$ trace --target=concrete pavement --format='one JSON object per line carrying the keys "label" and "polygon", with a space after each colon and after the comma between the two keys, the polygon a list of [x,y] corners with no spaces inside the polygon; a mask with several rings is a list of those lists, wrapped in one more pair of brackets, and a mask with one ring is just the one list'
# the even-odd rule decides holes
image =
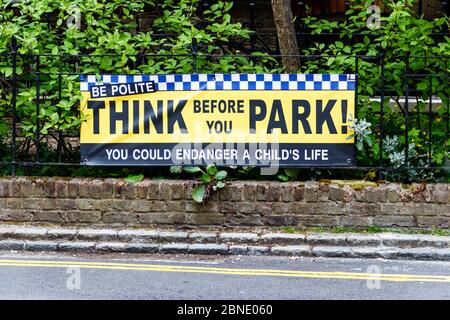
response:
{"label": "concrete pavement", "polygon": [[71,255],[60,253],[45,254],[0,252],[0,298],[7,299],[390,299],[450,299],[450,263],[446,262],[369,259],[297,258],[265,256],[203,256],[181,255],[127,255],[123,254],[101,255]]}

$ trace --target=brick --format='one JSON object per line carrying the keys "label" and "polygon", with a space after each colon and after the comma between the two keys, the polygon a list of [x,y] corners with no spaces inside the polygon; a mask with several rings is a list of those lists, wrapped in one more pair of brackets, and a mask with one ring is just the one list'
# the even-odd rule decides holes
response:
{"label": "brick", "polygon": [[92,179],[86,178],[82,179],[81,178],[78,182],[78,194],[79,198],[91,198],[89,184]]}
{"label": "brick", "polygon": [[147,199],[152,200],[167,200],[162,197],[160,188],[161,184],[162,183],[154,181],[150,184],[149,185],[147,191]]}
{"label": "brick", "polygon": [[[55,207],[52,209],[71,210],[76,210],[77,208],[77,204],[75,200],[73,199],[59,199],[57,198],[55,202]],[[44,200],[43,204],[45,202]]]}
{"label": "brick", "polygon": [[256,210],[257,203],[253,202],[242,202],[240,203],[239,203],[237,211],[240,213],[249,214],[253,213],[257,213],[257,208]]}
{"label": "brick", "polygon": [[343,216],[339,217],[338,222],[339,226],[350,227],[369,227],[373,225],[373,219],[372,217],[351,215],[352,216]]}
{"label": "brick", "polygon": [[281,184],[277,182],[272,182],[271,184],[270,182],[268,194],[267,201],[273,202],[277,202],[281,200]]}
{"label": "brick", "polygon": [[20,190],[20,197],[25,198],[30,197],[33,193],[33,184],[31,180],[29,179],[20,178],[15,181],[15,183],[19,186]]}
{"label": "brick", "polygon": [[93,203],[94,210],[100,211],[103,212],[111,210],[111,208],[113,205],[113,201],[112,199],[108,199],[106,200],[95,200]]}
{"label": "brick", "polygon": [[303,215],[301,216],[297,216],[296,218],[299,226],[314,227],[329,227],[338,226],[339,224],[339,217],[334,216],[320,215]]}
{"label": "brick", "polygon": [[102,213],[95,211],[72,211],[67,213],[66,218],[69,223],[91,223],[100,222],[102,217]]}
{"label": "brick", "polygon": [[49,211],[35,211],[33,221],[47,222],[58,223],[64,223],[66,220],[66,212],[57,210],[53,210]]}
{"label": "brick", "polygon": [[112,201],[112,206],[115,210],[125,212],[131,212],[132,210],[132,202],[134,201],[120,199],[116,199]]}
{"label": "brick", "polygon": [[364,196],[364,200],[367,202],[372,203],[385,202],[386,200],[386,193],[384,189],[372,187],[368,187],[363,190]]}
{"label": "brick", "polygon": [[14,197],[12,198],[21,197],[21,195],[20,184],[16,182],[18,181],[13,179],[14,180],[10,180],[9,187],[9,197]]}
{"label": "brick", "polygon": [[257,203],[256,206],[256,213],[263,215],[270,214],[273,212],[272,206],[274,205],[271,203],[267,203],[267,202],[265,203]]}
{"label": "brick", "polygon": [[55,181],[56,197],[61,198],[65,198],[69,196],[68,191],[68,181],[59,179]]}
{"label": "brick", "polygon": [[193,201],[188,201],[184,204],[186,204],[184,211],[187,212],[197,213],[198,212],[217,212],[220,210],[227,210],[228,207],[232,208],[231,210],[237,208],[237,204],[233,204],[228,202],[223,203],[219,203],[219,205],[216,203],[209,201],[205,204],[203,204]]}
{"label": "brick", "polygon": [[450,226],[450,217],[439,217],[441,216],[435,217],[427,217],[423,216],[425,217],[417,217],[417,226],[423,228],[433,228],[431,227],[440,228],[449,228]]}
{"label": "brick", "polygon": [[33,221],[34,215],[30,211],[16,210],[12,210],[6,209],[8,210],[2,209],[4,210],[0,210],[0,221],[4,221],[25,222],[29,222]]}
{"label": "brick", "polygon": [[306,183],[305,186],[305,201],[308,202],[317,202],[319,199],[319,189],[317,184],[315,183]]}
{"label": "brick", "polygon": [[417,227],[417,223],[415,218],[411,216],[375,216],[373,219],[373,224],[377,226],[384,227]]}
{"label": "brick", "polygon": [[272,213],[277,214],[288,214],[292,212],[292,207],[290,203],[278,202],[276,202],[272,204]]}
{"label": "brick", "polygon": [[186,216],[186,223],[192,225],[223,225],[225,222],[225,215],[215,212],[202,212],[200,213],[187,213]]}
{"label": "brick", "polygon": [[287,182],[285,183],[284,183],[279,186],[280,194],[279,200],[285,202],[291,202],[295,201],[293,195],[293,184],[288,182]]}
{"label": "brick", "polygon": [[293,201],[303,201],[304,199],[305,193],[305,189],[303,186],[297,185],[295,186],[293,186],[292,195]]}
{"label": "brick", "polygon": [[137,215],[135,214],[120,212],[105,212],[102,217],[102,222],[106,223],[106,224],[110,223],[117,224],[137,224],[138,222]]}
{"label": "brick", "polygon": [[137,216],[138,223],[141,224],[151,225],[153,224],[157,225],[158,224],[177,225],[186,224],[186,214],[183,212],[151,212],[149,213],[138,213]]}
{"label": "brick", "polygon": [[77,198],[79,194],[79,187],[78,189],[79,183],[79,179],[73,179],[67,182],[67,197],[72,198]]}
{"label": "brick", "polygon": [[41,207],[41,203],[46,200],[42,199],[30,198],[23,198],[22,200],[21,198],[22,204],[22,208],[27,209],[40,209]]}
{"label": "brick", "polygon": [[257,191],[257,187],[256,183],[244,183],[243,200],[246,201],[255,201],[256,199]]}
{"label": "brick", "polygon": [[238,184],[231,184],[224,188],[229,190],[229,200],[232,201],[242,201],[243,197],[243,192],[245,192],[245,188],[242,185]]}
{"label": "brick", "polygon": [[256,200],[259,201],[268,201],[269,187],[268,185],[262,184],[258,184],[256,187]]}
{"label": "brick", "polygon": [[239,204],[235,202],[219,202],[218,207],[218,211],[221,213],[234,213],[238,212]]}
{"label": "brick", "polygon": [[166,209],[169,212],[180,212],[185,211],[186,206],[186,202],[184,201],[165,201]]}
{"label": "brick", "polygon": [[9,193],[10,181],[2,178],[0,178],[0,197],[9,197]]}
{"label": "brick", "polygon": [[147,199],[148,188],[150,184],[151,180],[149,180],[145,179],[141,181],[134,184],[135,194],[136,198],[139,199]]}
{"label": "brick", "polygon": [[289,215],[267,215],[262,218],[263,223],[270,226],[296,226],[298,225],[300,221],[300,217],[299,216]]}
{"label": "brick", "polygon": [[7,198],[6,200],[7,208],[12,209],[20,209],[22,208],[22,204],[23,202],[22,198]]}
{"label": "brick", "polygon": [[331,186],[330,184],[329,196],[329,200],[334,201],[343,201],[343,189],[338,186],[334,184],[332,184]]}
{"label": "brick", "polygon": [[237,213],[239,214],[227,214],[225,217],[226,225],[229,226],[263,226],[263,221],[262,223],[261,215],[257,214],[241,214]]}

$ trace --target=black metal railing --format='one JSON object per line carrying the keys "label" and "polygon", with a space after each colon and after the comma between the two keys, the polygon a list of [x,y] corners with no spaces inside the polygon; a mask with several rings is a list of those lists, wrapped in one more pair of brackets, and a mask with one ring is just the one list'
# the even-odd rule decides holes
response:
{"label": "black metal railing", "polygon": [[[358,152],[357,164],[351,169],[386,172],[402,170],[422,170],[435,171],[450,168],[446,152],[450,136],[449,67],[450,56],[391,57],[375,56],[346,56],[346,65],[339,69],[340,73],[356,74],[356,118],[366,118],[372,122],[374,146]],[[0,130],[0,138],[3,142],[0,147],[0,166],[10,166],[13,175],[18,167],[49,166],[83,166],[78,161],[79,133],[75,118],[79,116],[76,95],[80,74],[111,73],[101,69],[101,58],[123,58],[122,54],[97,55],[85,54],[72,55],[58,54],[19,54],[16,40],[12,40],[9,53],[0,54],[0,66],[4,67],[0,77]],[[190,53],[181,55],[145,54],[129,57],[124,66],[137,72],[140,66],[150,60],[162,62],[173,59],[190,63],[189,73],[215,73],[206,62],[219,61],[225,57],[234,61],[244,58],[255,63],[269,64],[280,67],[282,55],[254,55],[250,54],[228,55],[202,53],[194,40]],[[301,62],[300,73],[336,73],[335,64],[329,62],[332,56],[298,55]],[[394,165],[385,150],[385,137],[395,135],[404,140],[401,146],[404,157],[399,165]],[[410,141],[426,141],[427,146],[421,145],[421,154],[411,154]],[[66,128],[64,121],[55,121],[67,116],[73,125]],[[162,64],[161,73],[173,73]],[[435,159],[438,148],[442,152],[441,159]],[[392,62],[396,62],[395,75],[391,69]]]}

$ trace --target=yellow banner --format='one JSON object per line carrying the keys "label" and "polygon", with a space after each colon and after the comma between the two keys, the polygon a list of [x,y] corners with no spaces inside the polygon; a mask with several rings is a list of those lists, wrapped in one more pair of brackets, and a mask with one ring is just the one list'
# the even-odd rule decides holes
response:
{"label": "yellow banner", "polygon": [[202,91],[160,91],[130,95],[96,98],[91,98],[91,92],[82,92],[81,112],[85,120],[81,127],[81,143],[105,144],[148,143],[269,143],[292,143],[321,144],[325,143],[350,144],[354,142],[354,138],[348,139],[352,132],[349,127],[351,118],[355,118],[354,91],[350,90],[266,90],[243,91],[221,90],[206,90]]}

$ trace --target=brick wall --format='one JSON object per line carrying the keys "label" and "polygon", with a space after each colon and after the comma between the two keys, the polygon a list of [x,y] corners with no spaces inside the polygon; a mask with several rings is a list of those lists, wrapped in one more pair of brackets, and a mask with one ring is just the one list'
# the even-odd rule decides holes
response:
{"label": "brick wall", "polygon": [[63,224],[92,224],[159,225],[274,226],[340,226],[363,227],[371,226],[426,227],[448,228],[450,219],[450,184],[407,185],[389,184],[354,188],[348,185],[343,185],[308,182],[304,183],[294,182],[289,183],[245,181],[229,183],[226,188],[213,195],[205,206],[191,200],[190,196],[194,182],[179,180],[147,180],[134,184],[129,184],[120,179],[54,178],[0,178],[0,221],[25,222],[47,222]]}

